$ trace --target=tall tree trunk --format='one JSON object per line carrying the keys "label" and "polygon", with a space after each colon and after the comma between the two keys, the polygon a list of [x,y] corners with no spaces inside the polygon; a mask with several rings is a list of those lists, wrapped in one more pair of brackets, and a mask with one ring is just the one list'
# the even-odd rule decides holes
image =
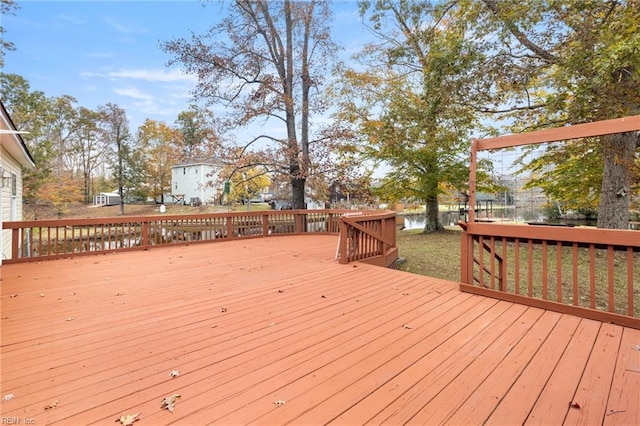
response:
{"label": "tall tree trunk", "polygon": [[89,204],[92,202],[91,197],[91,176],[90,172],[88,172],[86,168],[83,172],[84,188],[84,193],[85,203]]}
{"label": "tall tree trunk", "polygon": [[293,30],[294,24],[290,0],[284,0],[285,22],[286,51],[284,57],[284,72],[280,71],[283,78],[283,87],[288,143],[288,152],[290,179],[292,190],[292,209],[304,209],[304,195],[305,185],[304,170],[301,169],[300,158],[299,159],[300,152],[296,130],[296,121],[293,90],[294,86],[293,37]]}
{"label": "tall tree trunk", "polygon": [[631,193],[631,177],[635,159],[635,153],[639,145],[639,135],[635,132],[631,132],[608,136],[604,138],[604,168],[597,223],[597,228],[622,229],[628,229],[629,221],[629,200]]}
{"label": "tall tree trunk", "polygon": [[306,208],[305,197],[305,193],[306,179],[309,175],[310,169],[309,140],[309,96],[311,85],[311,80],[309,66],[309,49],[310,29],[313,19],[312,19],[315,2],[311,1],[307,6],[307,15],[304,25],[305,30],[304,34],[302,55],[301,80],[302,101],[301,110],[301,134],[300,138],[302,157],[300,161],[301,174],[294,185],[301,187],[297,190],[300,194],[294,196],[294,204],[299,204],[299,207],[293,207],[302,209]]}
{"label": "tall tree trunk", "polygon": [[436,196],[435,200],[431,199],[426,201],[425,205],[426,209],[426,216],[425,225],[423,229],[423,233],[430,233],[442,230],[444,229],[442,225],[439,220],[439,207],[437,198]]}
{"label": "tall tree trunk", "polygon": [[122,143],[118,138],[118,182],[119,204],[120,215],[125,215],[124,201],[123,180],[124,182],[123,169],[123,154]]}
{"label": "tall tree trunk", "polygon": [[437,158],[431,158],[430,160],[432,164],[425,169],[428,171],[426,178],[423,182],[425,193],[425,226],[422,233],[429,233],[439,231],[444,229],[439,220],[438,186],[437,173]]}

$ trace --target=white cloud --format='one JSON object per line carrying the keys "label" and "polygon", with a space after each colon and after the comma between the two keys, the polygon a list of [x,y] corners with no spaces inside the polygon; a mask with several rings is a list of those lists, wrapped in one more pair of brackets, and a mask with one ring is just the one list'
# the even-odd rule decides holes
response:
{"label": "white cloud", "polygon": [[140,34],[147,33],[148,29],[144,28],[144,27],[132,25],[121,22],[109,17],[104,19],[104,22],[116,31],[120,33],[131,34]]}
{"label": "white cloud", "polygon": [[87,23],[88,22],[84,19],[78,18],[74,16],[63,14],[57,15],[57,19],[67,25],[83,25]]}
{"label": "white cloud", "polygon": [[81,71],[80,76],[87,78],[108,78],[114,80],[133,80],[149,82],[153,83],[160,82],[166,83],[179,82],[195,84],[197,81],[197,77],[193,75],[189,75],[184,73],[178,69],[167,70],[163,69],[128,69],[124,68],[116,71],[92,72],[93,71]]}
{"label": "white cloud", "polygon": [[196,82],[197,78],[192,75],[187,75],[176,69],[171,70],[155,69],[121,69],[121,70],[107,73],[107,77],[114,79],[128,79],[141,80],[151,82],[166,82],[187,81]]}
{"label": "white cloud", "polygon": [[114,92],[119,95],[133,98],[139,100],[149,101],[153,101],[154,97],[143,92],[139,89],[130,85],[129,87],[118,88],[114,88]]}

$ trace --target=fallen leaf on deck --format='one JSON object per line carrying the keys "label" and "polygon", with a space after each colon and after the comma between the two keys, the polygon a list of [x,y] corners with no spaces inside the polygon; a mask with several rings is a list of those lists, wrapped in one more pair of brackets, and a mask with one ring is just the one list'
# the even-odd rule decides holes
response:
{"label": "fallen leaf on deck", "polygon": [[118,420],[117,418],[116,422],[119,421],[120,422],[122,426],[131,426],[135,421],[139,420],[138,416],[139,418],[140,413],[136,413],[138,414],[132,414],[122,415]]}
{"label": "fallen leaf on deck", "polygon": [[278,400],[274,401],[274,404],[278,406],[282,406],[286,404],[286,401],[282,400]]}
{"label": "fallen leaf on deck", "polygon": [[177,400],[181,396],[178,394],[173,394],[173,395],[165,397],[162,402],[161,404],[161,408],[165,408],[172,413],[173,413],[174,407]]}
{"label": "fallen leaf on deck", "polygon": [[573,401],[569,403],[569,405],[571,408],[575,408],[579,409],[581,408],[579,404],[577,402]]}
{"label": "fallen leaf on deck", "polygon": [[56,400],[51,403],[45,406],[44,409],[47,410],[55,408],[58,406],[59,402],[60,401]]}
{"label": "fallen leaf on deck", "polygon": [[170,377],[178,377],[180,374],[181,373],[177,370],[174,370],[169,373]]}
{"label": "fallen leaf on deck", "polygon": [[14,394],[10,393],[2,397],[2,402],[6,402],[11,400],[14,399]]}
{"label": "fallen leaf on deck", "polygon": [[404,326],[403,324],[403,328],[406,329],[411,329],[413,328],[409,325],[405,324]]}

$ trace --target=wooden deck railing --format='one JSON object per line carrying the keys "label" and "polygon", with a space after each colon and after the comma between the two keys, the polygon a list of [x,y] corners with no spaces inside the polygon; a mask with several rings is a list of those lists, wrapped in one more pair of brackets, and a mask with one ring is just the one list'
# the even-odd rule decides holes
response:
{"label": "wooden deck railing", "polygon": [[[173,244],[198,243],[291,234],[312,233],[338,235],[343,225],[341,217],[352,210],[285,210],[278,211],[216,213],[212,214],[139,216],[100,218],[3,222],[3,229],[11,231],[11,256],[4,263],[14,263],[79,255],[143,249]],[[394,218],[396,213],[373,211],[363,211],[361,216],[369,219],[365,221],[367,229],[388,229],[389,214]],[[370,250],[359,253],[356,259],[345,252],[341,259],[359,260],[380,256],[378,252]],[[395,235],[385,231],[385,243],[395,247]],[[371,243],[358,236],[363,247],[371,247]]]}
{"label": "wooden deck railing", "polygon": [[350,212],[343,214],[340,218],[340,234],[338,256],[341,263],[348,263],[354,261],[360,261],[381,266],[390,267],[395,263],[398,257],[398,251],[396,243],[396,226],[395,213],[391,212],[374,215],[364,215]]}
{"label": "wooden deck railing", "polygon": [[640,329],[640,232],[636,231],[503,224],[502,223],[460,223],[463,229],[461,247],[462,256],[461,289],[470,292],[615,323]]}
{"label": "wooden deck railing", "polygon": [[[476,221],[475,212],[471,208],[467,224],[463,222],[461,280],[463,290],[606,321],[640,329],[640,232],[629,230],[615,230],[528,225],[510,225],[499,223],[484,223]],[[469,205],[476,205],[476,176],[479,151],[495,150],[544,143],[560,142],[640,130],[640,115],[496,137],[472,141],[469,179]]]}
{"label": "wooden deck railing", "polygon": [[526,304],[634,327],[640,329],[640,232],[633,231],[587,228],[567,228],[550,226],[512,225],[476,222],[463,224],[461,285],[463,290]]}

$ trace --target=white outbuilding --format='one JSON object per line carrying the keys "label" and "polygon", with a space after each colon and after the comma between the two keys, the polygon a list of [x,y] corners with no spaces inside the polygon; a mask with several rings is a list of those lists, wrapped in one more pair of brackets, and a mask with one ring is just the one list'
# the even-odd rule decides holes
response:
{"label": "white outbuilding", "polygon": [[120,205],[120,195],[115,192],[103,192],[94,196],[94,205],[107,206]]}

